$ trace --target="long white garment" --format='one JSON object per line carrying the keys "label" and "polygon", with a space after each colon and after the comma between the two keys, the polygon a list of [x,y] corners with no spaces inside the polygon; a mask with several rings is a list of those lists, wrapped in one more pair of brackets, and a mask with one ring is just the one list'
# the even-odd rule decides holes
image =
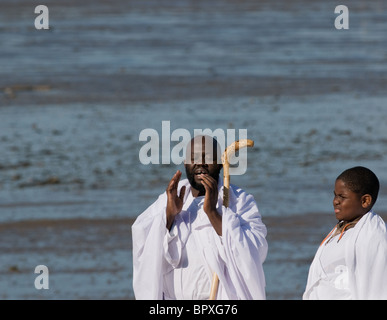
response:
{"label": "long white garment", "polygon": [[[332,239],[331,244],[325,245],[326,240],[319,248],[310,267],[306,288],[303,297],[304,300],[317,299],[332,299],[347,298],[355,300],[366,300],[387,299],[387,238],[386,225],[382,218],[373,212],[371,210],[361,218],[354,228],[346,231],[340,242],[343,247],[334,247],[335,242],[337,245],[337,239]],[[337,251],[341,251],[343,255],[342,261],[336,260],[337,266],[335,272],[340,273],[340,277],[331,279],[333,273],[326,270],[328,263],[325,264],[329,249],[332,255],[337,255]],[[327,289],[327,283],[331,280],[336,281],[335,285],[331,290]]]}
{"label": "long white garment", "polygon": [[349,288],[349,279],[348,268],[345,259],[345,248],[350,238],[349,236],[355,229],[350,229],[345,232],[345,236],[339,240],[341,235],[339,233],[329,241],[328,240],[323,243],[321,247],[321,253],[319,256],[319,262],[320,280],[313,286],[309,292],[309,299],[314,300],[348,300],[352,298],[350,289]]}
{"label": "long white garment", "polygon": [[238,187],[231,185],[229,207],[225,208],[222,204],[223,192],[223,184],[220,178],[219,185],[218,211],[222,213],[222,238],[217,235],[203,209],[203,197],[193,198],[188,180],[180,181],[178,189],[185,185],[186,189],[183,209],[176,217],[170,233],[166,227],[166,210],[167,196],[164,192],[155,202],[138,217],[132,227],[133,249],[133,286],[136,299],[208,299],[212,273],[216,272],[220,280],[217,299],[265,299],[265,279],[262,265],[267,255],[266,228],[262,221],[254,198]]}

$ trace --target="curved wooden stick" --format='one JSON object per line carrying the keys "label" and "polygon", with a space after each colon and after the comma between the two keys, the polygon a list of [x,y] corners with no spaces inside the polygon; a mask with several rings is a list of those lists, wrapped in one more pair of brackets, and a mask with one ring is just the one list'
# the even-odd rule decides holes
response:
{"label": "curved wooden stick", "polygon": [[[234,142],[227,147],[222,156],[223,172],[224,183],[223,194],[223,204],[225,207],[229,207],[229,192],[230,185],[229,162],[229,158],[237,151],[242,148],[247,147],[254,147],[254,141],[247,139],[243,139]],[[212,280],[210,295],[209,300],[215,300],[217,294],[219,279],[216,273],[214,272]]]}

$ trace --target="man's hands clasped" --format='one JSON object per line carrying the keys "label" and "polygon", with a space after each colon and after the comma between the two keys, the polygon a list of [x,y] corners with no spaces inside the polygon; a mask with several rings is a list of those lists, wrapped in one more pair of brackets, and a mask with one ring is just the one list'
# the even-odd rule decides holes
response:
{"label": "man's hands clasped", "polygon": [[[218,235],[222,235],[222,216],[218,213],[216,208],[218,200],[218,186],[217,182],[214,178],[207,174],[200,174],[201,181],[205,189],[205,197],[203,207],[203,209],[207,215],[210,221]],[[179,169],[175,174],[170,181],[166,190],[167,198],[166,217],[167,221],[166,226],[169,231],[173,224],[176,215],[180,213],[182,209],[184,203],[184,199],[186,188],[184,185],[180,190],[180,194],[178,194],[178,185],[181,178],[182,174]]]}

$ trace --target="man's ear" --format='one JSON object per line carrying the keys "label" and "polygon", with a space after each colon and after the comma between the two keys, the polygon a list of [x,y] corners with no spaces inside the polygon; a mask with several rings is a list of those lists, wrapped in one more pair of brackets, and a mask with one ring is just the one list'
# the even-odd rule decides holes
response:
{"label": "man's ear", "polygon": [[362,196],[361,200],[362,206],[363,208],[367,208],[371,206],[372,200],[372,196],[370,194],[366,194]]}

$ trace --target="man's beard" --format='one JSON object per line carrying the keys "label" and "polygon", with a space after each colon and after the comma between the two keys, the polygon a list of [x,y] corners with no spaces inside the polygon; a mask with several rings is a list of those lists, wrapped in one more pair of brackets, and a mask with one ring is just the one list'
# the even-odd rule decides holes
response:
{"label": "man's beard", "polygon": [[[191,186],[195,189],[199,191],[199,194],[205,194],[205,188],[203,184],[201,183],[197,183],[195,180],[195,175],[193,170],[191,171],[186,168],[185,167],[187,179],[188,179]],[[218,172],[213,175],[209,175],[213,178],[218,182],[219,180],[219,172]]]}

